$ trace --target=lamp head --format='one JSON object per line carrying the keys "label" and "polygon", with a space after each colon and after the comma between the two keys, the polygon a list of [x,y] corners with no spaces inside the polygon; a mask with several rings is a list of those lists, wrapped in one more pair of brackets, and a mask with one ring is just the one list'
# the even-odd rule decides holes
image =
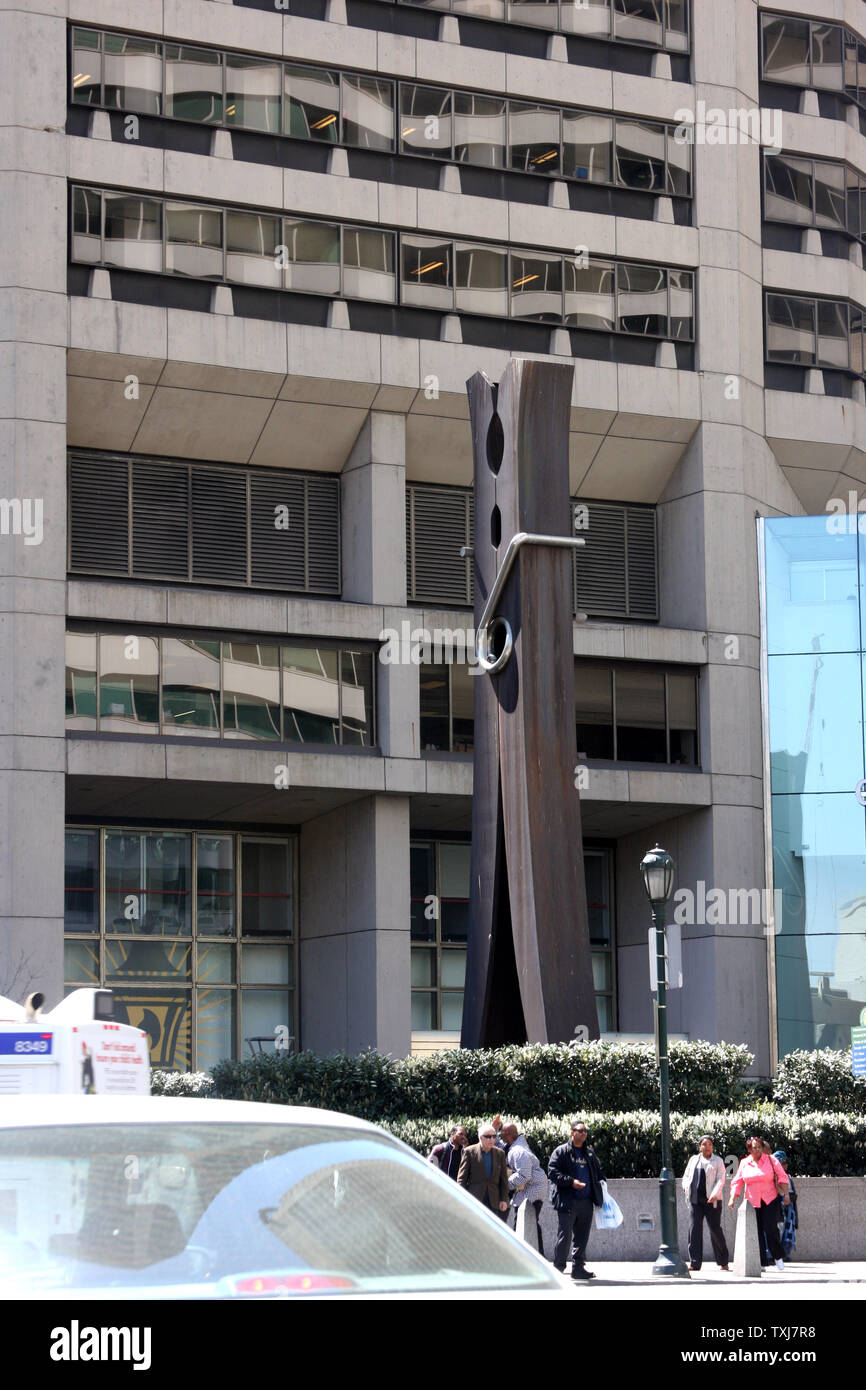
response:
{"label": "lamp head", "polygon": [[640,868],[648,898],[653,906],[658,906],[668,901],[672,893],[675,869],[674,859],[663,849],[657,845],[647,853],[640,864]]}

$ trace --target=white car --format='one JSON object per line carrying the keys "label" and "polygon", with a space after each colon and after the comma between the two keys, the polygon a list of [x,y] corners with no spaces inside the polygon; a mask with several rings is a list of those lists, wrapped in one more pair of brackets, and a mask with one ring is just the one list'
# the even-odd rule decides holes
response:
{"label": "white car", "polygon": [[186,1298],[219,1297],[572,1297],[570,1283],[506,1227],[503,1222],[397,1139],[368,1122],[324,1110],[178,1097],[8,1096],[0,1115],[0,1297]]}

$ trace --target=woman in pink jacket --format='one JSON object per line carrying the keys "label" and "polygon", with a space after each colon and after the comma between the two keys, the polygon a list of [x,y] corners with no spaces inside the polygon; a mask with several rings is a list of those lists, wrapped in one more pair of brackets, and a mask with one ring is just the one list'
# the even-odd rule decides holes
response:
{"label": "woman in pink jacket", "polygon": [[778,1270],[784,1270],[784,1258],[778,1234],[779,1210],[779,1189],[787,1190],[788,1182],[787,1174],[776,1159],[765,1151],[761,1137],[754,1136],[747,1141],[748,1155],[741,1161],[731,1185],[729,1208],[733,1207],[735,1200],[745,1188],[747,1199],[755,1209],[762,1266],[769,1262],[765,1260],[762,1233]]}

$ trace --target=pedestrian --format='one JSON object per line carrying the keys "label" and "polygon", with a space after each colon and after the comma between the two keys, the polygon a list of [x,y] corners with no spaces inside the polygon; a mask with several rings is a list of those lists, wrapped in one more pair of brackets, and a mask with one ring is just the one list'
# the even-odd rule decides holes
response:
{"label": "pedestrian", "polygon": [[781,1149],[772,1154],[788,1177],[788,1194],[782,1197],[782,1214],[783,1220],[780,1241],[785,1262],[790,1262],[792,1253],[796,1245],[796,1238],[795,1233],[799,1225],[799,1221],[797,1205],[797,1194],[793,1180],[787,1168],[788,1159],[785,1151]]}
{"label": "pedestrian", "polygon": [[511,1203],[516,1212],[523,1203],[530,1203],[534,1211],[538,1252],[544,1253],[540,1216],[548,1188],[547,1180],[536,1155],[530,1150],[527,1140],[513,1121],[502,1125],[501,1135],[506,1145],[506,1156],[509,1173],[508,1180]]}
{"label": "pedestrian", "polygon": [[[735,1200],[745,1188],[746,1198],[754,1208],[757,1221],[761,1263],[764,1267],[774,1260],[777,1270],[784,1269],[784,1259],[777,1228],[780,1217],[779,1191],[787,1192],[788,1184],[787,1175],[770,1153],[764,1153],[763,1141],[760,1136],[752,1136],[747,1142],[748,1154],[740,1163],[731,1185],[729,1208],[733,1207]],[[766,1239],[769,1257],[765,1254],[762,1236]]]}
{"label": "pedestrian", "polygon": [[598,1158],[587,1140],[587,1128],[583,1121],[576,1119],[571,1124],[571,1141],[560,1145],[551,1155],[548,1171],[551,1187],[551,1201],[558,1215],[558,1226],[553,1263],[564,1274],[567,1258],[572,1258],[572,1279],[590,1279],[596,1276],[584,1267],[594,1208],[603,1206],[604,1196],[602,1185],[604,1177]]}
{"label": "pedestrian", "polygon": [[729,1253],[725,1237],[721,1227],[722,1207],[726,1177],[723,1159],[715,1154],[712,1136],[704,1134],[699,1141],[699,1152],[690,1156],[682,1180],[682,1188],[686,1199],[690,1204],[690,1219],[688,1241],[690,1270],[697,1271],[701,1269],[703,1254],[703,1225],[705,1219],[709,1230],[713,1253],[720,1270],[729,1271]]}
{"label": "pedestrian", "polygon": [[507,1164],[504,1150],[495,1146],[496,1132],[491,1122],[481,1126],[478,1145],[466,1145],[463,1149],[457,1182],[501,1217],[506,1220],[509,1205],[508,1190]]}
{"label": "pedestrian", "polygon": [[434,1146],[428,1158],[428,1162],[438,1165],[441,1171],[456,1181],[459,1170],[462,1152],[468,1141],[468,1135],[464,1125],[456,1125],[451,1128],[448,1140]]}

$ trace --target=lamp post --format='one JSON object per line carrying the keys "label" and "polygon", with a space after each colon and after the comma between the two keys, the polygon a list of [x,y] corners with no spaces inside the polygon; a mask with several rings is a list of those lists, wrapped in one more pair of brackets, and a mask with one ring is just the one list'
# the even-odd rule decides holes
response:
{"label": "lamp post", "polygon": [[666,987],[665,905],[671,897],[675,867],[672,857],[657,844],[643,859],[640,866],[645,888],[651,905],[655,931],[657,1004],[656,1029],[659,1069],[662,1157],[662,1166],[659,1182],[661,1244],[652,1272],[653,1276],[669,1276],[689,1278],[687,1267],[680,1257],[678,1246],[676,1200],[676,1180],[671,1168],[671,1151]]}

